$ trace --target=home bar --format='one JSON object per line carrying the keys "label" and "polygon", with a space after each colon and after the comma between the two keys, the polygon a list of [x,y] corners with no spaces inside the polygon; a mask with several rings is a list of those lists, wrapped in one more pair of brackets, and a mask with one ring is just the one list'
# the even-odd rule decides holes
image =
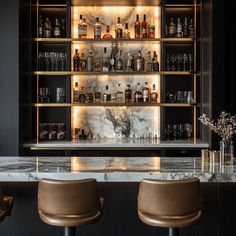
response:
{"label": "home bar", "polygon": [[183,236],[191,235],[216,236],[234,235],[236,216],[236,193],[235,136],[236,131],[235,66],[235,20],[233,16],[236,4],[233,0],[68,0],[10,0],[1,2],[0,11],[1,36],[0,41],[0,105],[0,235],[19,236],[64,235],[129,236],[156,235]]}

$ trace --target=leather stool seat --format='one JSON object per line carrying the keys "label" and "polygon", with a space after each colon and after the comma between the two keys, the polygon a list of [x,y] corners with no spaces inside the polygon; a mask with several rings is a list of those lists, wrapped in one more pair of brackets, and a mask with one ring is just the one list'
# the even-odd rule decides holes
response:
{"label": "leather stool seat", "polygon": [[[171,229],[176,229],[190,226],[198,222],[202,215],[201,197],[200,190],[200,183],[198,178],[192,178],[194,179],[178,180],[173,180],[169,181],[163,180],[156,180],[146,179],[141,181],[139,190],[138,199],[138,215],[141,221],[151,226],[160,227],[165,227],[169,228],[172,233],[168,234],[172,236],[174,231]],[[178,235],[178,232],[175,234]]]}
{"label": "leather stool seat", "polygon": [[0,221],[3,221],[6,216],[10,216],[11,210],[12,210],[13,202],[13,197],[7,196],[3,196],[1,193],[0,196],[1,194],[0,201]]}

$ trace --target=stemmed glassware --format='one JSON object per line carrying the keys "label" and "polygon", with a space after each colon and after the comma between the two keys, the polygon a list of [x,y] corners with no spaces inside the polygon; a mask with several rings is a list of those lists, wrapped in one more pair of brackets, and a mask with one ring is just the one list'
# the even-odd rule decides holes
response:
{"label": "stemmed glassware", "polygon": [[188,54],[183,54],[183,71],[187,71],[186,66],[186,65],[188,61]]}
{"label": "stemmed glassware", "polygon": [[66,53],[60,53],[59,56],[59,60],[61,63],[61,71],[64,71],[66,66]]}
{"label": "stemmed glassware", "polygon": [[169,54],[167,54],[166,59],[166,70],[169,71],[170,71],[170,64],[171,58]]}
{"label": "stemmed glassware", "polygon": [[184,129],[186,132],[188,140],[189,139],[190,139],[192,132],[192,125],[187,123],[187,124],[184,125]]}
{"label": "stemmed glassware", "polygon": [[193,59],[192,54],[189,54],[189,71],[192,72],[193,70]]}
{"label": "stemmed glassware", "polygon": [[171,67],[173,72],[174,71],[176,70],[176,60],[177,60],[175,55],[173,53],[171,57],[172,67]]}
{"label": "stemmed glassware", "polygon": [[45,52],[44,56],[45,58],[46,71],[50,71],[50,53],[49,52]]}
{"label": "stemmed glassware", "polygon": [[181,71],[181,65],[183,58],[182,54],[177,54],[177,58],[176,56],[177,60],[177,65],[178,69],[176,70]]}

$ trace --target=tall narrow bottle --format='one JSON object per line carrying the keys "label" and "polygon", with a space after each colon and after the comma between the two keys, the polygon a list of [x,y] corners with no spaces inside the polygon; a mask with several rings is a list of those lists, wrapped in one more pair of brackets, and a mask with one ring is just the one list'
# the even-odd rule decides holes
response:
{"label": "tall narrow bottle", "polygon": [[104,72],[108,72],[109,70],[109,58],[107,54],[107,49],[108,48],[104,47],[104,52],[102,62],[102,71]]}
{"label": "tall narrow bottle", "polygon": [[186,38],[188,37],[188,21],[186,16],[184,21],[183,28],[183,37]]}
{"label": "tall narrow bottle", "polygon": [[38,28],[38,38],[42,38],[43,36],[43,22],[42,15],[39,15]]}
{"label": "tall narrow bottle", "polygon": [[158,57],[156,51],[154,51],[154,53],[152,61],[153,67],[153,71],[159,71],[159,66]]}
{"label": "tall narrow bottle", "polygon": [[84,53],[82,51],[80,59],[80,71],[86,71],[87,69],[87,60]]}
{"label": "tall narrow bottle", "polygon": [[80,15],[80,20],[78,24],[78,38],[86,38],[87,36],[87,23],[85,18],[82,19],[82,15]]}
{"label": "tall narrow bottle", "polygon": [[177,34],[175,35],[179,38],[182,37],[183,34],[182,29],[182,24],[180,20],[180,18],[178,18],[177,23]]}
{"label": "tall narrow bottle", "polygon": [[99,17],[96,17],[96,22],[94,26],[94,38],[101,38],[101,25],[99,21]]}
{"label": "tall narrow bottle", "polygon": [[50,22],[49,18],[46,18],[44,26],[44,37],[47,38],[51,38],[52,33],[51,20]]}
{"label": "tall narrow bottle", "polygon": [[193,19],[190,20],[189,29],[189,37],[193,38],[194,36],[195,38],[195,31],[193,21]]}
{"label": "tall narrow bottle", "polygon": [[120,17],[118,17],[117,24],[116,23],[115,30],[116,38],[123,38],[123,27],[120,20]]}
{"label": "tall narrow bottle", "polygon": [[134,102],[139,103],[143,101],[141,88],[140,83],[137,83],[136,92],[135,90],[134,97]]}
{"label": "tall narrow bottle", "polygon": [[127,65],[126,70],[127,72],[131,72],[134,71],[134,56],[132,55],[128,52],[127,57]]}
{"label": "tall narrow bottle", "polygon": [[104,92],[103,95],[103,102],[110,102],[111,100],[111,96],[108,85],[107,84]]}
{"label": "tall narrow bottle", "polygon": [[61,22],[61,36],[65,38],[66,36],[66,30],[65,19],[62,19]]}
{"label": "tall narrow bottle", "polygon": [[75,53],[73,59],[73,70],[75,71],[79,71],[80,69],[80,59],[78,51],[78,49],[75,49]]}
{"label": "tall narrow bottle", "polygon": [[128,84],[125,91],[125,103],[128,103],[132,102],[132,89],[130,88],[130,84]]}
{"label": "tall narrow bottle", "polygon": [[134,27],[135,31],[135,38],[140,38],[141,36],[141,25],[139,20],[139,16],[137,13],[135,25]]}
{"label": "tall narrow bottle", "polygon": [[116,62],[116,71],[123,71],[123,65],[122,52],[123,51],[119,50],[119,54],[118,58]]}
{"label": "tall narrow bottle", "polygon": [[94,62],[92,53],[91,49],[89,52],[89,56],[87,58],[87,71],[91,72],[92,70],[93,72]]}
{"label": "tall narrow bottle", "polygon": [[144,103],[148,103],[150,99],[149,100],[150,96],[150,90],[148,86],[148,82],[145,82],[145,86],[143,88],[142,93],[143,101]]}
{"label": "tall narrow bottle", "polygon": [[153,19],[152,19],[148,27],[148,38],[155,38],[155,25]]}
{"label": "tall narrow bottle", "polygon": [[75,85],[73,91],[73,101],[74,103],[78,103],[79,101],[79,93],[78,82],[75,82]]}
{"label": "tall narrow bottle", "polygon": [[149,72],[153,71],[153,64],[151,58],[151,53],[149,50],[148,54],[148,58],[146,64],[146,71]]}
{"label": "tall narrow bottle", "polygon": [[139,71],[144,71],[144,59],[141,54],[141,51],[139,51],[139,54],[136,60],[136,70]]}
{"label": "tall narrow bottle", "polygon": [[101,60],[98,53],[97,53],[94,58],[94,71],[96,72],[100,72],[101,70]]}
{"label": "tall narrow bottle", "polygon": [[155,85],[154,83],[150,94],[150,102],[153,103],[157,103],[158,95],[157,91],[155,87]]}
{"label": "tall narrow bottle", "polygon": [[148,25],[146,19],[146,14],[144,14],[142,24],[142,38],[147,38],[148,34]]}
{"label": "tall narrow bottle", "polygon": [[55,38],[60,38],[61,37],[60,26],[58,19],[56,19],[55,22],[54,34]]}
{"label": "tall narrow bottle", "polygon": [[130,32],[128,28],[128,23],[125,23],[125,28],[123,38],[128,39],[130,38]]}
{"label": "tall narrow bottle", "polygon": [[121,87],[121,86],[120,82],[117,87],[117,93],[116,91],[117,96],[116,94],[117,98],[117,102],[119,103],[123,103],[124,101],[124,95],[123,91]]}
{"label": "tall narrow bottle", "polygon": [[169,27],[169,37],[175,37],[176,35],[176,27],[174,22],[174,18],[171,18],[170,24]]}

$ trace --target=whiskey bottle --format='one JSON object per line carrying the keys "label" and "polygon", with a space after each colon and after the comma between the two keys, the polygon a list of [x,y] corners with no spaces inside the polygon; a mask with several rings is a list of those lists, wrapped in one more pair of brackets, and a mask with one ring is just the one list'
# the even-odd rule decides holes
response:
{"label": "whiskey bottle", "polygon": [[137,13],[135,25],[135,27],[134,25],[135,30],[134,34],[135,32],[135,38],[140,38],[141,36],[141,25],[139,20],[139,16]]}
{"label": "whiskey bottle", "polygon": [[146,71],[149,72],[153,71],[153,64],[151,58],[151,53],[149,50],[148,54],[148,58],[146,64]]}
{"label": "whiskey bottle", "polygon": [[148,25],[146,19],[146,14],[144,14],[142,24],[142,38],[147,38],[148,34]]}
{"label": "whiskey bottle", "polygon": [[92,70],[93,72],[94,62],[92,53],[91,49],[89,52],[89,56],[87,58],[87,71],[91,72]]}
{"label": "whiskey bottle", "polygon": [[126,70],[127,72],[131,72],[134,71],[134,56],[132,55],[128,52],[127,57],[127,65]]}
{"label": "whiskey bottle", "polygon": [[66,32],[65,19],[60,20],[62,21],[61,28],[61,36],[65,38],[66,38]]}
{"label": "whiskey bottle", "polygon": [[128,23],[125,23],[125,27],[124,34],[123,38],[128,39],[130,39],[130,31],[128,29]]}
{"label": "whiskey bottle", "polygon": [[80,15],[80,20],[78,24],[78,38],[86,38],[87,36],[87,23],[85,18],[82,19],[82,15]]}
{"label": "whiskey bottle", "polygon": [[176,35],[176,27],[174,22],[174,18],[171,18],[171,21],[169,27],[169,36],[171,37],[175,37]]}
{"label": "whiskey bottle", "polygon": [[94,58],[94,71],[96,72],[100,72],[101,70],[101,60],[98,53],[97,52]]}
{"label": "whiskey bottle", "polygon": [[193,19],[190,20],[189,31],[189,37],[193,38],[194,36],[195,38],[195,31],[193,21]]}
{"label": "whiskey bottle", "polygon": [[103,36],[104,39],[112,39],[113,38],[111,34],[110,33],[110,27],[108,24],[106,27],[106,32]]}
{"label": "whiskey bottle", "polygon": [[73,70],[76,71],[80,71],[80,59],[78,51],[78,49],[75,49],[75,53],[73,59]]}
{"label": "whiskey bottle", "polygon": [[85,87],[81,87],[81,91],[79,93],[79,103],[87,103],[87,97],[86,92],[84,88]]}
{"label": "whiskey bottle", "polygon": [[111,94],[110,94],[108,85],[107,84],[104,92],[103,95],[103,102],[110,102],[111,100]]}
{"label": "whiskey bottle", "polygon": [[154,51],[154,55],[152,61],[153,67],[153,71],[159,71],[159,66],[158,57],[156,53],[156,51]]}
{"label": "whiskey bottle", "polygon": [[116,102],[117,100],[117,93],[114,88],[111,92],[111,102]]}
{"label": "whiskey bottle", "polygon": [[60,26],[58,19],[56,19],[55,22],[54,34],[55,38],[60,38],[61,37]]}
{"label": "whiskey bottle", "polygon": [[79,101],[79,93],[78,82],[75,82],[75,86],[73,90],[73,101],[74,103],[78,103]]}
{"label": "whiskey bottle", "polygon": [[150,99],[151,103],[157,103],[158,95],[157,91],[155,87],[155,84],[153,84],[153,87],[150,94]]}
{"label": "whiskey bottle", "polygon": [[86,93],[87,101],[87,103],[93,103],[93,92],[91,87],[88,87],[88,89]]}
{"label": "whiskey bottle", "polygon": [[120,20],[120,17],[118,17],[118,19],[117,23],[115,27],[115,32],[116,38],[123,38],[123,27]]}
{"label": "whiskey bottle", "polygon": [[183,33],[182,30],[182,24],[180,20],[180,18],[178,18],[177,23],[177,32],[176,36],[179,38],[181,38]]}
{"label": "whiskey bottle", "polygon": [[38,38],[42,38],[43,36],[43,22],[42,15],[39,15],[38,28]]}
{"label": "whiskey bottle", "polygon": [[124,101],[124,95],[123,91],[121,87],[121,86],[120,82],[117,87],[116,98],[117,96],[117,102],[119,103],[123,103]]}
{"label": "whiskey bottle", "polygon": [[116,64],[116,71],[123,71],[123,65],[122,52],[123,51],[119,50],[119,54]]}
{"label": "whiskey bottle", "polygon": [[96,22],[94,26],[94,38],[101,38],[101,25],[99,21],[99,17],[96,17]]}
{"label": "whiskey bottle", "polygon": [[101,90],[100,88],[97,88],[94,94],[95,103],[96,102],[98,103],[101,102],[102,95]]}
{"label": "whiskey bottle", "polygon": [[155,25],[153,20],[152,19],[148,27],[148,38],[155,38]]}
{"label": "whiskey bottle", "polygon": [[132,102],[132,89],[130,88],[130,84],[128,84],[125,90],[125,103],[128,103]]}
{"label": "whiskey bottle", "polygon": [[109,70],[109,59],[107,53],[107,49],[108,48],[104,47],[104,53],[102,63],[102,71],[104,72],[108,72]]}
{"label": "whiskey bottle", "polygon": [[50,18],[46,18],[46,20],[44,26],[44,37],[47,38],[51,38],[51,34],[52,30],[51,23],[49,19]]}
{"label": "whiskey bottle", "polygon": [[141,88],[140,83],[137,83],[136,92],[135,90],[134,97],[134,102],[139,103],[143,101]]}
{"label": "whiskey bottle", "polygon": [[87,60],[84,53],[81,53],[80,62],[80,71],[86,71],[87,69]]}
{"label": "whiskey bottle", "polygon": [[142,93],[143,101],[144,103],[148,103],[149,102],[150,92],[148,85],[148,82],[145,82],[145,86],[143,88]]}
{"label": "whiskey bottle", "polygon": [[139,54],[136,60],[136,70],[139,71],[144,71],[144,59],[141,54],[141,51],[139,51]]}
{"label": "whiskey bottle", "polygon": [[183,28],[183,37],[186,38],[188,37],[188,21],[186,16],[184,21]]}

